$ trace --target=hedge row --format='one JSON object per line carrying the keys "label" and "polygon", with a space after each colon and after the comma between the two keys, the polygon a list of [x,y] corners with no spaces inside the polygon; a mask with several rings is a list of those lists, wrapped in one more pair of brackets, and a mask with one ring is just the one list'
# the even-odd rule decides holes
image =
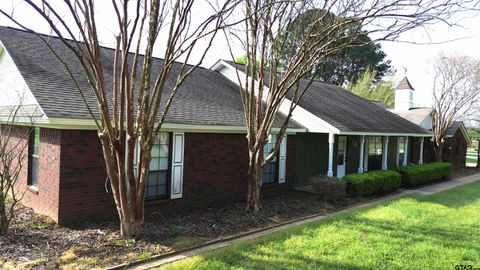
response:
{"label": "hedge row", "polygon": [[367,196],[371,195],[387,193],[392,192],[396,190],[400,187],[401,183],[401,176],[398,172],[389,170],[383,171],[376,171],[346,175],[343,179],[347,181],[347,192],[350,194],[360,196]]}
{"label": "hedge row", "polygon": [[394,170],[401,174],[401,183],[402,187],[413,187],[430,183],[435,183],[447,179],[453,171],[453,166],[449,163],[442,163],[438,162],[436,163],[431,163],[419,165],[411,165],[397,168]]}

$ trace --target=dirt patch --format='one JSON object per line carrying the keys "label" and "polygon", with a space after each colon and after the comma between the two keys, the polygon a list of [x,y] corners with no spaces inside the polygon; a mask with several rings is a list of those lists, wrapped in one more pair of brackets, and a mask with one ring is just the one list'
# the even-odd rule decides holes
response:
{"label": "dirt patch", "polygon": [[268,197],[263,199],[264,210],[257,213],[247,213],[244,209],[244,203],[236,203],[202,210],[181,212],[176,211],[166,212],[151,212],[146,217],[143,237],[136,239],[119,239],[118,223],[114,222],[89,222],[79,223],[72,227],[64,227],[58,226],[46,217],[37,215],[30,208],[20,207],[19,214],[11,228],[10,235],[0,238],[0,269],[91,269],[102,268],[140,259],[147,259],[151,256],[198,245],[207,241],[273,225],[298,218],[318,213],[326,213],[338,208],[357,203],[358,199],[350,198],[334,202],[325,202],[316,195],[292,190],[285,192],[278,196]]}

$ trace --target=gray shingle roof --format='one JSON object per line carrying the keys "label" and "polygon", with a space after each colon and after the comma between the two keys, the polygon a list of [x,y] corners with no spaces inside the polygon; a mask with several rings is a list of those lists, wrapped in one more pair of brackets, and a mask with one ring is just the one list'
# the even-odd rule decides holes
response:
{"label": "gray shingle roof", "polygon": [[[320,118],[326,121],[340,130],[346,132],[363,132],[394,133],[429,134],[429,132],[421,127],[387,110],[336,85],[332,85],[317,81],[313,82],[299,103],[300,106]],[[303,90],[308,84],[309,80],[300,80],[300,86]],[[242,70],[243,66],[234,63],[230,61],[225,62]]]}
{"label": "gray shingle roof", "polygon": [[410,89],[414,90],[413,86],[412,86],[407,77],[404,77],[399,83],[396,88],[397,89]]}
{"label": "gray shingle roof", "polygon": [[[316,81],[312,83],[311,88],[307,90],[299,105],[336,127],[342,131],[374,132],[397,133],[408,133],[427,134],[428,132],[419,126],[408,121],[399,116],[340,87]],[[304,80],[301,84],[305,87],[308,82]]]}
{"label": "gray shingle roof", "polygon": [[445,132],[445,135],[448,136],[454,136],[456,132],[463,124],[463,122],[461,121],[454,121],[447,129]]}
{"label": "gray shingle roof", "polygon": [[425,107],[420,107],[416,108],[411,108],[410,110],[406,111],[394,111],[394,113],[402,117],[403,118],[408,120],[418,125],[420,125],[428,116],[432,114],[433,110],[433,108]]}
{"label": "gray shingle roof", "polygon": [[[79,93],[64,67],[43,42],[35,34],[7,27],[0,27],[0,40],[6,48],[47,117],[56,118],[83,119],[91,119],[86,109]],[[238,88],[235,84],[216,72],[205,68],[197,68],[185,81],[179,90],[167,115],[166,123],[201,125],[244,126],[243,109]],[[96,108],[96,100],[93,93],[90,89],[80,65],[72,52],[68,50],[58,38],[46,36],[50,44],[62,58],[66,59],[86,93],[87,99],[92,108]],[[111,85],[113,74],[113,49],[102,48],[102,60],[106,67],[105,72],[107,89],[112,89]],[[152,75],[159,74],[163,61],[154,57]],[[167,89],[171,89],[177,76],[172,76],[167,82]],[[279,126],[284,117],[279,115],[273,126]],[[172,72],[178,74],[181,65],[177,63],[174,67]],[[289,127],[302,128],[299,124],[291,121]],[[170,91],[166,91],[163,96],[165,101]]]}

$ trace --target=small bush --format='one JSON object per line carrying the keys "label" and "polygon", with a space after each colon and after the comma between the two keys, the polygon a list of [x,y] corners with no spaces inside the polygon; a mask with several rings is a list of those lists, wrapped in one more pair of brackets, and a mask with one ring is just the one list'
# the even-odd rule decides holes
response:
{"label": "small bush", "polygon": [[366,196],[378,194],[382,194],[392,192],[396,190],[400,187],[401,181],[401,175],[395,171],[387,170],[385,171],[375,171],[363,173],[359,173],[347,175],[343,178],[347,181],[347,192],[350,194],[360,196]]}
{"label": "small bush", "polygon": [[177,227],[172,227],[174,228],[170,228],[166,233],[169,238],[174,238],[179,236],[182,235],[183,231],[182,229]]}
{"label": "small bush", "polygon": [[315,193],[319,194],[322,198],[328,201],[332,201],[343,200],[346,196],[346,181],[338,178],[326,176],[317,176],[310,178],[310,182],[315,192]]}
{"label": "small bush", "polygon": [[453,171],[453,166],[449,163],[443,163],[438,162],[434,163],[431,163],[419,165],[412,165],[396,168],[395,170],[401,174],[402,187],[413,187],[430,183],[433,183],[448,179],[448,178]]}

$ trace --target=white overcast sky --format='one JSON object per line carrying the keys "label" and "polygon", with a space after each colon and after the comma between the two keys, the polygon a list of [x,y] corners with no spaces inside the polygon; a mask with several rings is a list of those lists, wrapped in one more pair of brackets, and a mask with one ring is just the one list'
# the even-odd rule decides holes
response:
{"label": "white overcast sky", "polygon": [[[394,42],[385,42],[381,44],[384,51],[394,67],[397,71],[395,78],[396,81],[400,80],[405,74],[404,68],[408,69],[406,74],[415,89],[414,100],[415,105],[429,105],[431,101],[431,95],[433,79],[431,73],[431,60],[439,53],[467,55],[480,59],[480,12],[460,20],[461,27],[449,27],[443,24],[438,24],[431,26],[427,29],[420,29],[406,33],[402,36],[401,40],[417,43],[423,43],[424,45]],[[24,4],[19,4],[19,0],[2,0],[0,4],[1,10],[10,10],[15,7],[14,16],[27,26],[41,33],[50,33],[49,27]],[[114,16],[107,11],[111,9],[110,1],[97,1],[97,8],[102,15],[99,22],[102,42],[106,46],[113,46],[113,33]],[[219,36],[210,50],[204,62],[204,67],[211,67],[219,58],[230,59],[230,54],[223,36]],[[205,16],[207,7],[200,5],[194,11],[194,17],[198,19]],[[0,14],[0,25],[6,25],[13,26],[14,24]],[[163,46],[157,46],[155,56],[162,57]],[[244,52],[238,48],[233,52],[240,57]]]}

